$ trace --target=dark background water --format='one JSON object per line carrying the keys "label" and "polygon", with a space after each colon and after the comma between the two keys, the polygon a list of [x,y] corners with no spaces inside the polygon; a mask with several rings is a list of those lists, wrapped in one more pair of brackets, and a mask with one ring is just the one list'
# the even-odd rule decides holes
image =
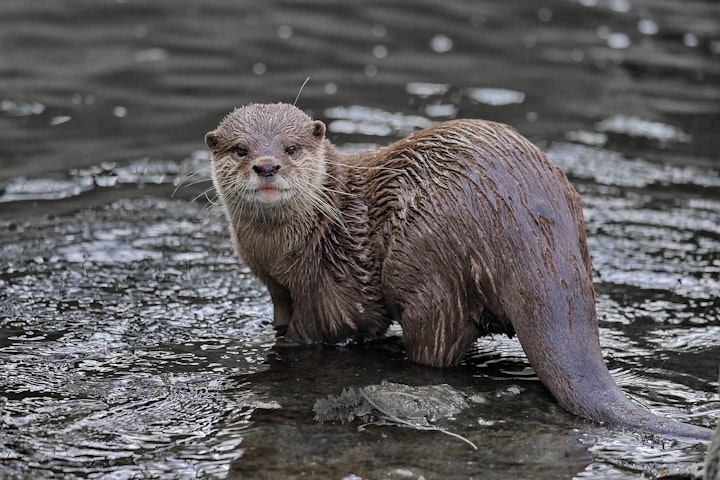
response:
{"label": "dark background water", "polygon": [[[648,0],[375,2],[269,1],[3,1],[0,9],[0,396],[7,398],[0,425],[0,478],[224,478],[443,478],[645,478],[701,460],[704,446],[601,428],[563,412],[534,377],[516,341],[498,337],[481,340],[462,366],[444,371],[409,364],[395,345],[342,349],[276,347],[270,323],[271,305],[263,289],[232,256],[224,220],[212,202],[203,137],[233,106],[260,101],[294,101],[308,76],[296,104],[328,124],[332,141],[348,150],[384,144],[431,123],[454,117],[480,117],[508,123],[549,151],[583,196],[596,282],[602,341],[607,361],[618,383],[634,398],[660,414],[711,427],[719,418],[720,304],[720,5],[711,1]],[[314,400],[385,380],[416,385],[447,383],[475,400],[467,412],[444,426],[473,440],[479,451],[443,434],[394,427],[318,424],[313,419]]]}

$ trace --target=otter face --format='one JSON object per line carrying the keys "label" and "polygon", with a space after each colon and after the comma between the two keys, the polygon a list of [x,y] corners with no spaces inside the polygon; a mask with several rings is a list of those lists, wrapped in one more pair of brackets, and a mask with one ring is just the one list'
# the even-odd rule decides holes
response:
{"label": "otter face", "polygon": [[325,170],[322,154],[323,142],[326,129],[322,122],[313,120],[294,106],[283,104],[254,104],[234,110],[226,116],[216,129],[206,134],[205,140],[211,151],[214,183],[224,202],[240,214],[244,206],[255,207],[285,206],[291,201],[302,201],[300,197],[321,187]]}

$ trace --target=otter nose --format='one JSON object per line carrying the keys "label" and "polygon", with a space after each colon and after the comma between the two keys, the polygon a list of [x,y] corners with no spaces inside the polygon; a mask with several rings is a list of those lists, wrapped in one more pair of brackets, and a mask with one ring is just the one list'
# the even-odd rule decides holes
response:
{"label": "otter nose", "polygon": [[255,165],[252,168],[254,172],[258,175],[262,177],[271,177],[280,169],[280,165],[269,163],[263,163],[265,164]]}

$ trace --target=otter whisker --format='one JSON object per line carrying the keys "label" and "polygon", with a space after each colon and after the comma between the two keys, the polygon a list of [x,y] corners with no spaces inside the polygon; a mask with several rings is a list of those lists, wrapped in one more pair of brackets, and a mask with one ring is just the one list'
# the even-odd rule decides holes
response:
{"label": "otter whisker", "polygon": [[310,80],[310,76],[308,76],[305,80],[301,86],[293,103],[293,105],[297,105],[297,101],[298,101],[301,94],[304,88],[309,81]]}
{"label": "otter whisker", "polygon": [[205,197],[208,203],[210,203],[214,205],[218,205],[217,201],[219,196],[215,195],[214,194],[214,198],[210,198],[209,194],[215,190],[215,186],[211,186],[204,190],[195,196],[187,202],[187,206],[199,200],[200,198]]}
{"label": "otter whisker", "polygon": [[332,202],[327,196],[321,193],[321,195],[314,197],[316,208],[323,213],[334,223],[346,233],[350,234],[342,213]]}
{"label": "otter whisker", "polygon": [[[307,169],[309,170],[305,170],[313,173],[317,173],[322,176],[326,177],[326,181],[317,186],[324,191],[332,192],[341,195],[352,195],[346,184],[337,177],[330,173],[325,171],[311,170]],[[334,188],[327,185],[327,180],[332,180],[334,184]],[[344,188],[344,191],[337,189],[340,187]]]}
{"label": "otter whisker", "polygon": [[200,183],[207,181],[213,181],[209,177],[198,180],[191,183],[186,183],[186,181],[200,174],[205,171],[211,171],[212,166],[207,166],[184,175],[183,175],[173,191],[171,197],[174,197],[180,187],[188,187]]}
{"label": "otter whisker", "polygon": [[193,186],[207,182],[212,182],[212,178],[204,178],[188,183],[182,183],[178,184],[173,192],[174,195],[180,187],[188,188]]}
{"label": "otter whisker", "polygon": [[339,195],[353,197],[357,197],[357,194],[349,191],[343,191],[331,188],[323,185],[322,188],[325,192]]}
{"label": "otter whisker", "polygon": [[344,187],[346,191],[342,191],[335,188],[328,187],[327,185],[323,184],[320,186],[326,191],[336,193],[340,195],[350,195],[355,196],[355,194],[351,193],[348,188],[343,181],[329,172],[317,169],[311,169],[307,167],[303,166],[296,166],[296,169],[301,171],[319,174],[319,175],[323,175],[334,181],[339,186]]}

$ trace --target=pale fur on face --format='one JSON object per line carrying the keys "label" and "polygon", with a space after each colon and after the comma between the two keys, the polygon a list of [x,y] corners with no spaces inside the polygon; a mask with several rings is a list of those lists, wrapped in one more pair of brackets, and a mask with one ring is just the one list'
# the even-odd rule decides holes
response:
{"label": "pale fur on face", "polygon": [[[319,121],[315,121],[294,106],[286,104],[253,104],[233,110],[221,121],[217,128],[206,135],[206,141],[211,151],[214,182],[231,223],[248,224],[270,224],[275,225],[293,222],[319,211],[336,221],[340,219],[339,213],[329,197],[329,193],[324,186],[327,172],[324,158],[327,145],[325,139],[325,125]],[[279,168],[273,176],[261,176],[252,169],[264,163],[271,163]],[[237,155],[238,148],[246,155]],[[290,147],[294,148],[294,153],[288,153]]]}

